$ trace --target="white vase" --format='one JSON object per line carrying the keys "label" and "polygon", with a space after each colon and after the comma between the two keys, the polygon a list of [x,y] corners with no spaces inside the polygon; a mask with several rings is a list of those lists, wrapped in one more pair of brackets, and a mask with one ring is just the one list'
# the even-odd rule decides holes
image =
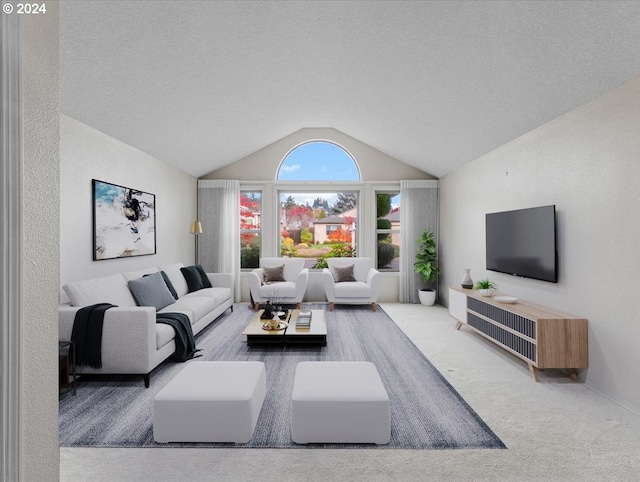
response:
{"label": "white vase", "polygon": [[471,289],[473,288],[473,283],[472,279],[470,275],[470,269],[466,269],[463,271],[465,271],[463,279],[461,284],[462,288]]}
{"label": "white vase", "polygon": [[493,296],[494,293],[494,289],[492,288],[488,289],[480,289],[479,292],[481,296],[489,297]]}
{"label": "white vase", "polygon": [[432,290],[420,290],[418,291],[419,295],[419,298],[422,305],[430,306],[434,305],[436,297],[436,290],[430,289]]}

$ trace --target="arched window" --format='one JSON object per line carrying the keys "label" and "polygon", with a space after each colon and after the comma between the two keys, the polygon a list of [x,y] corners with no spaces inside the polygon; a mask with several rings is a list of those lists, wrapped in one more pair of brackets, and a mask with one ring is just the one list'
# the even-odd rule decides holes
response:
{"label": "arched window", "polygon": [[360,181],[360,174],[357,164],[351,155],[343,148],[336,144],[326,141],[309,141],[294,148],[284,158],[279,167],[276,179],[280,181]]}

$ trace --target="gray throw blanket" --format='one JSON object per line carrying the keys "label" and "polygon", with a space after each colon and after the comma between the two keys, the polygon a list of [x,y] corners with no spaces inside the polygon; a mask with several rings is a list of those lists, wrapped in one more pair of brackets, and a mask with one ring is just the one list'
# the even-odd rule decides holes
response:
{"label": "gray throw blanket", "polygon": [[157,313],[155,322],[167,324],[173,327],[175,331],[175,340],[176,348],[172,358],[174,361],[183,362],[202,355],[195,354],[202,350],[196,349],[195,339],[188,316],[182,313],[174,312]]}

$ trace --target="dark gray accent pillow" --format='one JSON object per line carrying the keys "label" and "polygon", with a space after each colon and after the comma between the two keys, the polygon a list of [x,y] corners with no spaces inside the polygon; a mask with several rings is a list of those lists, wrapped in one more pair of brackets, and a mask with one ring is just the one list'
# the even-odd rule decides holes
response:
{"label": "dark gray accent pillow", "polygon": [[264,277],[264,283],[269,284],[269,283],[286,281],[284,277],[284,263],[283,265],[271,267],[263,267]]}
{"label": "dark gray accent pillow", "polygon": [[175,299],[169,290],[160,272],[157,272],[128,282],[129,288],[136,301],[139,306],[153,306],[157,311],[175,302]]}
{"label": "dark gray accent pillow", "polygon": [[332,271],[333,271],[333,275],[336,283],[345,282],[355,282],[356,280],[354,276],[354,265],[349,265],[342,267],[334,267]]}
{"label": "dark gray accent pillow", "polygon": [[187,283],[188,287],[188,292],[192,292],[197,291],[204,288],[211,288],[212,286],[205,272],[201,265],[190,266],[181,268],[181,271]]}
{"label": "dark gray accent pillow", "polygon": [[196,269],[200,275],[202,280],[203,287],[206,288],[212,288],[211,282],[210,281],[202,266],[200,265],[195,265]]}

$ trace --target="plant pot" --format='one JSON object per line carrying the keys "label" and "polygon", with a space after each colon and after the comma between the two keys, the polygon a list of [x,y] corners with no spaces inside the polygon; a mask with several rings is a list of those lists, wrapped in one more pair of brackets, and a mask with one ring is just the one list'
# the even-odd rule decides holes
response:
{"label": "plant pot", "polygon": [[494,293],[494,289],[492,288],[488,289],[480,289],[479,292],[481,296],[489,297],[493,296]]}
{"label": "plant pot", "polygon": [[434,305],[436,298],[436,290],[432,289],[420,289],[419,292],[419,298],[422,305],[430,306]]}

